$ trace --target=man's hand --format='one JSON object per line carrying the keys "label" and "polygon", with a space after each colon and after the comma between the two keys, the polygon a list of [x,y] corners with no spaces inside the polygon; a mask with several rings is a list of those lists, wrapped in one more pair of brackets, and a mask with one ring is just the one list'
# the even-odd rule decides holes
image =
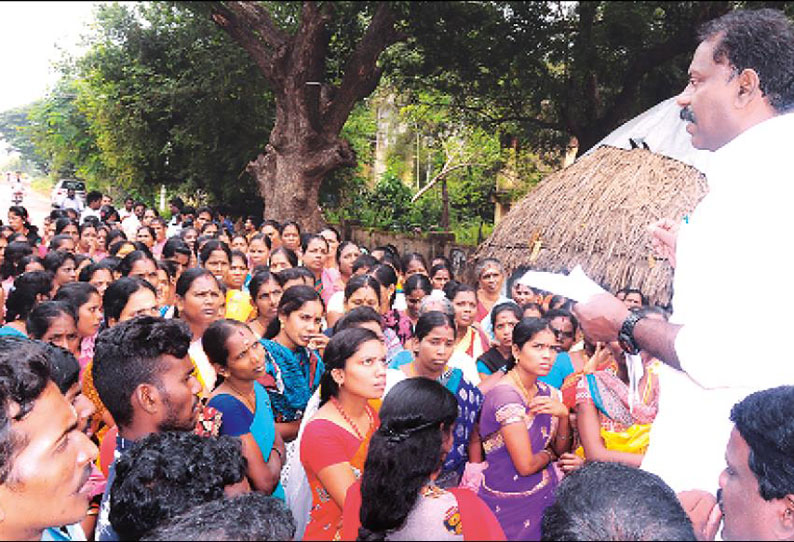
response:
{"label": "man's hand", "polygon": [[627,308],[622,301],[610,294],[606,293],[591,297],[586,303],[577,303],[573,308],[573,313],[577,318],[587,339],[592,343],[616,341],[620,329],[629,312]]}
{"label": "man's hand", "polygon": [[700,541],[709,541],[714,540],[721,522],[722,514],[716,498],[710,493],[700,490],[691,490],[682,492],[677,494],[679,500],[692,523],[696,538]]}
{"label": "man's hand", "polygon": [[646,228],[651,237],[651,244],[656,256],[660,258],[667,259],[672,267],[676,267],[676,261],[675,256],[677,237],[680,223],[664,218],[651,224]]}

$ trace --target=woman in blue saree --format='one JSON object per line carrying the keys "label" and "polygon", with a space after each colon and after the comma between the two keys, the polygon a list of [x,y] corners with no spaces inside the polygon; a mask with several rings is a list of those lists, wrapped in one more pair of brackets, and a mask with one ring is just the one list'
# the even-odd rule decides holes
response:
{"label": "woman in blue saree", "polygon": [[452,447],[444,459],[441,471],[435,482],[440,487],[446,488],[458,486],[467,462],[480,462],[482,454],[476,424],[483,401],[483,396],[479,389],[468,380],[460,369],[448,367],[447,363],[454,349],[455,333],[456,329],[452,318],[438,311],[430,311],[419,317],[415,330],[416,343],[414,360],[395,369],[387,371],[387,393],[396,383],[406,378],[421,377],[433,379],[440,383],[454,395],[458,404],[458,416],[454,425]]}
{"label": "woman in blue saree", "polygon": [[270,398],[278,432],[287,443],[293,441],[297,435],[303,413],[309,400],[319,385],[325,367],[316,349],[322,349],[329,340],[320,330],[323,314],[323,306],[319,295],[310,286],[293,286],[286,290],[280,300],[276,318],[271,322],[261,343],[265,350],[265,371],[258,380],[266,389]]}
{"label": "woman in blue saree", "polygon": [[262,346],[246,324],[233,320],[225,319],[212,323],[202,336],[202,345],[222,381],[212,392],[208,404],[222,413],[220,434],[239,437],[243,445],[243,453],[247,460],[247,477],[253,489],[267,493],[284,500],[285,494],[280,482],[281,467],[286,454],[284,443],[276,428],[268,393],[257,381],[265,372],[265,358]]}

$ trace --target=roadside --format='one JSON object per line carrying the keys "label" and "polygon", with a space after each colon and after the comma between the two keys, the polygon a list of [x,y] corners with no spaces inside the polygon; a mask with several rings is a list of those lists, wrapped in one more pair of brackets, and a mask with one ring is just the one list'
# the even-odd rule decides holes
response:
{"label": "roadside", "polygon": [[[41,228],[44,222],[44,218],[49,214],[51,209],[50,202],[50,195],[53,184],[47,177],[32,179],[23,179],[23,183],[25,187],[25,192],[22,204],[28,211],[31,223]],[[7,217],[8,209],[12,204],[11,185],[3,179],[0,183],[0,218],[4,224],[7,223]]]}

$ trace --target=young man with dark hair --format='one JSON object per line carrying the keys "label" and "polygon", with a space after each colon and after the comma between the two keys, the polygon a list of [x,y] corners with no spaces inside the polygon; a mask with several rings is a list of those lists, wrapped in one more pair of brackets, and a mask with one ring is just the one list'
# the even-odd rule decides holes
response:
{"label": "young man with dark hair", "polygon": [[555,502],[544,512],[541,540],[553,541],[562,540],[615,540],[634,541],[695,540],[692,525],[673,491],[658,476],[618,463],[592,462],[565,477],[557,489]]}
{"label": "young man with dark hair", "polygon": [[215,216],[215,214],[212,209],[208,206],[200,206],[196,211],[195,226],[198,231],[201,231],[204,225],[213,221]]}
{"label": "young man with dark hair", "polygon": [[116,462],[115,475],[111,491],[110,523],[123,540],[136,540],[162,523],[203,503],[250,491],[246,476],[246,461],[242,453],[242,444],[239,439],[226,436],[216,437],[202,437],[190,432],[167,432],[156,434],[151,434],[138,441]]}
{"label": "young man with dark hair", "polygon": [[61,533],[57,526],[74,524],[84,519],[90,500],[88,482],[92,464],[98,453],[96,446],[80,430],[75,411],[51,379],[45,344],[19,338],[4,337],[0,339],[0,539],[9,540],[70,539],[70,536],[80,537],[82,532]]}
{"label": "young man with dark hair", "polygon": [[378,266],[379,262],[376,258],[369,254],[360,254],[354,261],[352,267],[352,271],[353,275],[367,274],[373,269]]}
{"label": "young man with dark hair", "polygon": [[179,235],[182,228],[182,214],[184,206],[184,202],[180,197],[176,196],[171,198],[169,201],[169,209],[171,213],[171,218],[167,225],[166,233],[166,237],[169,238],[173,236]]}
{"label": "young man with dark hair", "polygon": [[292,513],[281,500],[261,493],[253,492],[242,495],[215,500],[195,507],[164,523],[140,539],[143,540],[189,540],[256,541],[265,540],[290,541],[294,538],[296,526]]}
{"label": "young man with dark hair", "polygon": [[179,266],[177,270],[177,278],[189,265],[192,253],[187,243],[179,237],[172,237],[167,239],[163,247],[161,255],[162,260],[167,261],[173,261]]}
{"label": "young man with dark hair", "polygon": [[[100,333],[96,342],[92,373],[95,387],[102,402],[117,424],[116,460],[136,441],[152,433],[168,431],[192,431],[196,425],[200,405],[198,396],[201,386],[195,377],[193,364],[188,356],[191,334],[186,324],[178,320],[141,316],[119,324]],[[111,488],[115,473],[115,463],[109,468],[108,489],[103,498],[96,531],[96,540],[118,540],[109,522],[109,517],[112,492]]]}
{"label": "young man with dark hair", "polygon": [[85,221],[87,217],[91,216],[95,217],[99,220],[101,218],[99,210],[102,203],[102,193],[93,189],[86,195],[86,206],[81,213],[80,220],[81,223]]}
{"label": "young man with dark hair", "polygon": [[623,302],[629,309],[634,308],[640,308],[648,305],[647,299],[640,289],[632,288],[625,289],[625,294]]}

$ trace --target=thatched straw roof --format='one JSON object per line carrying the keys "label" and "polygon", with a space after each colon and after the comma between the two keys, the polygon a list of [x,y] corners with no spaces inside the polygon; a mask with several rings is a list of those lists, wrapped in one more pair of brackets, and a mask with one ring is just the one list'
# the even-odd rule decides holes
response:
{"label": "thatched straw roof", "polygon": [[568,271],[579,263],[589,276],[613,292],[627,285],[641,289],[653,303],[667,305],[672,297],[672,269],[668,262],[657,260],[651,256],[650,241],[645,229],[648,224],[663,217],[681,218],[691,213],[708,190],[705,178],[699,171],[678,161],[642,149],[624,150],[611,147],[602,147],[568,167],[548,176],[515,205],[476,252],[473,258],[495,257],[501,260],[509,273],[521,266],[544,271]]}

